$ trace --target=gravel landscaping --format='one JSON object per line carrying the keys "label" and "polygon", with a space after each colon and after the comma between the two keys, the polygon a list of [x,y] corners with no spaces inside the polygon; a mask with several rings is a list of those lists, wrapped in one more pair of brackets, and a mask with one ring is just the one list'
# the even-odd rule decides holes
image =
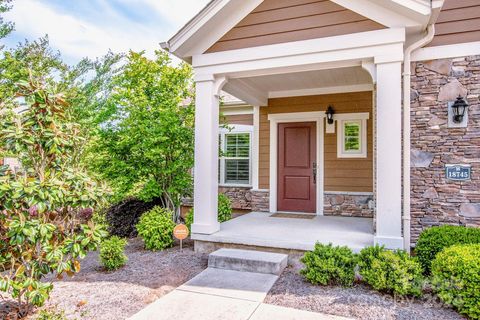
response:
{"label": "gravel landscaping", "polygon": [[[150,252],[144,250],[141,240],[132,239],[126,247],[126,253],[129,259],[126,266],[114,272],[107,272],[103,270],[99,263],[97,251],[90,253],[82,263],[82,271],[74,277],[54,281],[54,288],[51,298],[45,307],[65,310],[68,319],[89,320],[116,320],[125,319],[136,313],[149,304],[195,276],[206,268],[208,256],[194,253],[192,241],[184,242],[184,248],[181,252],[178,246],[161,252]],[[5,319],[1,312],[1,302],[0,305],[0,319]]]}
{"label": "gravel landscaping", "polygon": [[408,299],[395,299],[391,296],[381,294],[362,285],[357,285],[351,288],[331,287],[316,286],[306,282],[298,272],[304,266],[298,261],[292,266],[288,266],[267,296],[265,303],[346,317],[357,319],[400,320],[434,320],[446,319],[450,320],[465,319],[453,310],[446,307],[436,298]]}

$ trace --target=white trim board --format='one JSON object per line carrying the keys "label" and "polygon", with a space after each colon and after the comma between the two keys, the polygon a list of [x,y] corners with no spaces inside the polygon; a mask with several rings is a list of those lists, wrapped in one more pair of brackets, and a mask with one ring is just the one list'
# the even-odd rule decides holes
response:
{"label": "white trim board", "polygon": [[475,42],[465,43],[430,47],[420,48],[412,53],[411,60],[414,61],[426,61],[431,60],[453,58],[469,56],[478,55],[480,54],[480,41]]}
{"label": "white trim board", "polygon": [[277,213],[277,201],[278,161],[278,123],[301,122],[316,122],[317,140],[316,138],[317,158],[317,167],[316,214],[319,215],[323,215],[324,203],[324,123],[325,113],[322,111],[317,111],[315,112],[279,113],[280,114],[269,114],[268,119],[270,122],[270,161],[269,184],[270,182],[269,206],[270,212]]}
{"label": "white trim board", "polygon": [[375,85],[371,84],[359,84],[357,85],[342,86],[328,87],[319,88],[303,89],[295,90],[275,91],[269,92],[268,97],[271,98],[278,98],[300,96],[306,96],[327,94],[348,93],[354,92],[373,91]]}

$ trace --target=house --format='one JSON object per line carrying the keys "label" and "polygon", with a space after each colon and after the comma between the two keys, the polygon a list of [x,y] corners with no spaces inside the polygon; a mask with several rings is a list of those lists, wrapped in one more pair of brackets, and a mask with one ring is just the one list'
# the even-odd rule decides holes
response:
{"label": "house", "polygon": [[[196,124],[194,204],[195,212],[192,234],[198,251],[207,251],[218,246],[273,247],[284,250],[308,250],[317,241],[348,245],[356,250],[373,243],[410,250],[422,230],[433,225],[449,224],[480,226],[480,1],[470,0],[213,0],[162,47],[194,66],[196,87]],[[217,220],[217,197],[219,186],[244,191],[254,212],[220,225]],[[251,105],[251,118],[246,117],[248,107],[229,108],[228,115],[235,127],[231,133],[222,130],[219,121],[221,89]],[[226,152],[219,160],[219,139]]]}

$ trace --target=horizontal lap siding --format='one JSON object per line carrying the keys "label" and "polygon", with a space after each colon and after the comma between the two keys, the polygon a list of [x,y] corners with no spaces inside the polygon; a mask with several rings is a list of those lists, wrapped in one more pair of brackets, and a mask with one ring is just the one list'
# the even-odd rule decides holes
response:
{"label": "horizontal lap siding", "polygon": [[327,0],[266,0],[246,17],[206,52],[214,52],[281,43],[340,35],[381,29],[385,27],[356,13]]}
{"label": "horizontal lap siding", "polygon": [[269,99],[269,107],[262,107],[260,110],[260,135],[259,142],[260,146],[259,155],[259,184],[261,189],[269,189],[269,181],[270,124],[268,120],[268,114],[275,113],[286,113],[316,111],[325,111],[328,105],[332,105],[337,113],[351,113],[370,112],[370,119],[367,123],[367,139],[368,149],[367,158],[347,159],[341,159],[337,158],[337,129],[335,134],[324,134],[325,180],[325,191],[373,192],[373,135],[372,106],[372,92],[361,92],[359,93],[351,93],[287,98]]}
{"label": "horizontal lap siding", "polygon": [[430,46],[446,45],[453,44],[480,41],[480,0],[446,0],[438,19],[435,25],[436,31],[434,39],[429,45]]}
{"label": "horizontal lap siding", "polygon": [[227,124],[236,125],[253,125],[253,114],[247,114],[243,115],[228,115],[223,117],[222,122]]}

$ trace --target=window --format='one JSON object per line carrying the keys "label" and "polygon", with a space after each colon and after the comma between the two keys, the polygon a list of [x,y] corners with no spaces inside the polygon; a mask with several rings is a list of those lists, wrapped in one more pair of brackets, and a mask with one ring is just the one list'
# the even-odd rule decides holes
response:
{"label": "window", "polygon": [[343,117],[337,121],[339,127],[337,137],[337,154],[338,158],[363,158],[367,157],[367,118],[361,119],[355,118],[355,114],[350,115],[342,115]]}
{"label": "window", "polygon": [[221,129],[220,140],[220,151],[221,151],[219,167],[219,181],[220,185],[234,185],[249,186],[251,182],[251,133],[253,130],[252,126],[237,125],[235,126],[229,126],[231,130],[225,129]]}

